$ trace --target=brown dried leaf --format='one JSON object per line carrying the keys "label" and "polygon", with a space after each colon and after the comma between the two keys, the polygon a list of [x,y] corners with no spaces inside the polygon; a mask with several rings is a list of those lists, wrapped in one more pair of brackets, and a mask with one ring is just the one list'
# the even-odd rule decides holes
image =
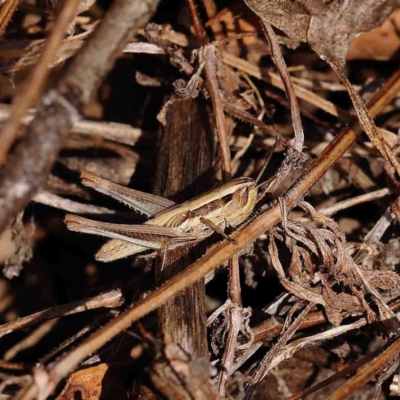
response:
{"label": "brown dried leaf", "polygon": [[400,278],[395,272],[391,271],[385,271],[375,270],[373,271],[363,270],[364,275],[373,286],[380,289],[385,290],[389,290],[398,289],[400,285]]}
{"label": "brown dried leaf", "polygon": [[306,285],[310,279],[309,280],[309,276],[304,276],[304,274],[301,261],[299,248],[294,244],[293,243],[292,250],[292,256],[289,268],[289,272],[290,276],[294,282],[302,286]]}
{"label": "brown dried leaf", "polygon": [[400,52],[400,37],[398,33],[400,30],[400,9],[397,9],[383,24],[382,26],[372,31],[356,37],[352,42],[349,50],[347,54],[347,60],[379,60],[379,61],[395,59],[399,60]]}
{"label": "brown dried leaf", "polygon": [[63,390],[55,400],[68,400],[78,398],[89,400],[95,400],[100,399],[102,388],[102,382],[105,374],[108,369],[108,365],[103,363],[93,367],[81,370],[71,374]]}
{"label": "brown dried leaf", "polygon": [[346,240],[345,236],[341,229],[339,227],[337,223],[331,218],[316,211],[312,205],[304,201],[303,201],[299,203],[299,207],[300,207],[304,210],[309,213],[312,219],[320,224],[325,225],[331,229],[331,230],[337,237],[340,241],[345,242]]}
{"label": "brown dried leaf", "polygon": [[320,304],[325,306],[325,301],[321,295],[305,288],[297,284],[298,283],[290,282],[286,277],[282,265],[279,259],[278,249],[277,248],[273,237],[271,234],[268,248],[271,259],[272,264],[278,274],[281,283],[286,290],[292,293],[299,298],[316,304]]}
{"label": "brown dried leaf", "polygon": [[394,9],[397,4],[397,0],[355,0],[351,1],[332,1],[321,14],[313,16],[311,19],[307,37],[310,45],[323,59],[327,59],[339,66],[343,68],[345,64],[345,58],[352,40],[358,33],[369,31],[381,25]]}
{"label": "brown dried leaf", "polygon": [[305,226],[301,224],[297,223],[291,223],[294,221],[288,220],[287,227],[288,228],[286,232],[285,233],[295,240],[305,245],[311,252],[317,256],[319,256],[319,252],[314,242],[307,237],[307,230]]}
{"label": "brown dried leaf", "polygon": [[356,297],[345,293],[341,293],[337,294],[327,287],[325,287],[323,291],[323,296],[326,302],[325,310],[327,317],[332,324],[336,326],[340,326],[342,320],[344,315],[358,314],[362,312],[363,308],[362,306]]}
{"label": "brown dried leaf", "polygon": [[282,30],[292,39],[307,42],[322,58],[334,63],[338,67],[343,68],[346,55],[352,40],[358,33],[369,31],[381,25],[392,12],[397,4],[397,0],[359,0],[345,1],[335,0],[331,1],[309,0],[299,0],[295,1],[285,0],[245,0],[246,4],[262,19]]}
{"label": "brown dried leaf", "polygon": [[314,276],[316,266],[314,262],[313,264],[310,254],[305,250],[307,249],[299,248],[299,251],[301,255],[303,265],[310,276]]}

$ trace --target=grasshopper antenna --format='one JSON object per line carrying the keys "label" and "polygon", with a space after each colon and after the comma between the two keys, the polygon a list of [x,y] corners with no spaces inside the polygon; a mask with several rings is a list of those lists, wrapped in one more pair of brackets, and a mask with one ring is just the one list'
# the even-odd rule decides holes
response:
{"label": "grasshopper antenna", "polygon": [[[271,149],[265,162],[262,168],[257,177],[255,182],[258,184],[263,175],[272,157],[272,156],[276,149],[278,140],[275,140],[274,144]],[[257,187],[257,189],[263,185],[263,183],[259,185]]]}
{"label": "grasshopper antenna", "polygon": [[259,201],[265,197],[265,196],[268,192],[271,182],[274,178],[274,177],[271,178],[264,182],[260,184],[258,184],[264,173],[270,161],[272,156],[275,151],[277,146],[278,140],[275,140],[274,144],[271,149],[265,162],[256,180],[257,187],[258,193],[258,200],[256,201]]}
{"label": "grasshopper antenna", "polygon": [[259,36],[255,33],[247,32],[249,33],[234,34],[236,35],[230,36],[221,40],[215,41],[214,40],[211,44],[215,46],[219,46],[220,45],[225,44],[232,40],[237,40],[241,39],[245,37],[253,36]]}

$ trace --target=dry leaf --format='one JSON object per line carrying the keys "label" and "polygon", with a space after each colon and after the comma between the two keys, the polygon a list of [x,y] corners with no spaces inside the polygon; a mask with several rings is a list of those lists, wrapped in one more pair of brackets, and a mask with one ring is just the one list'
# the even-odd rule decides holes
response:
{"label": "dry leaf", "polygon": [[400,53],[400,36],[398,32],[400,32],[400,9],[397,9],[383,24],[382,26],[372,31],[359,36],[355,37],[351,44],[350,48],[347,54],[347,60],[361,59],[364,60],[378,60],[380,61],[393,59],[394,58],[399,59]]}
{"label": "dry leaf", "polygon": [[246,4],[263,20],[275,26],[283,31],[292,39],[306,42],[324,59],[333,63],[338,67],[343,68],[348,49],[353,38],[359,33],[369,31],[381,25],[392,12],[397,4],[397,0],[359,0],[345,1],[335,0],[331,1],[311,0],[299,0],[295,1],[285,0],[245,0]]}
{"label": "dry leaf", "polygon": [[344,293],[335,294],[329,287],[325,287],[323,292],[323,296],[326,302],[325,310],[328,320],[335,326],[340,326],[344,315],[349,315],[353,314],[355,315],[361,313],[363,309],[360,303],[355,296]]}
{"label": "dry leaf", "polygon": [[364,270],[363,272],[365,276],[370,282],[374,287],[384,290],[394,290],[400,288],[400,278],[395,272],[386,270],[384,271],[376,270],[372,271]]}
{"label": "dry leaf", "polygon": [[87,400],[95,400],[100,399],[102,388],[102,381],[108,368],[107,364],[103,363],[96,366],[78,371],[70,375],[65,387],[56,400],[69,400],[77,398],[81,398]]}

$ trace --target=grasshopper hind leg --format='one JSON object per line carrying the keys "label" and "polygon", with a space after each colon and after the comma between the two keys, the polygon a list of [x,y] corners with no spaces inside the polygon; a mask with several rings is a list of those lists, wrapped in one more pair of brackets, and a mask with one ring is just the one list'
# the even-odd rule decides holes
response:
{"label": "grasshopper hind leg", "polygon": [[164,269],[166,262],[169,244],[168,243],[164,243],[160,250],[163,252],[162,262],[161,267],[161,272]]}
{"label": "grasshopper hind leg", "polygon": [[122,240],[117,239],[113,239],[104,244],[98,251],[95,256],[97,261],[108,262],[114,261],[125,258],[129,256],[144,252],[149,248],[132,243]]}

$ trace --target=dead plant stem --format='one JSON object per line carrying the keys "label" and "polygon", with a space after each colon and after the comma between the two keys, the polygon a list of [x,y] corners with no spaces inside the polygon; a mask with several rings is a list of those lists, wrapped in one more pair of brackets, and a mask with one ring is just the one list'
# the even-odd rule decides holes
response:
{"label": "dead plant stem", "polygon": [[123,303],[123,299],[121,291],[118,288],[91,298],[86,299],[59,306],[32,314],[4,324],[0,326],[0,337],[16,331],[17,330],[21,329],[43,320],[50,319],[82,312],[103,307],[118,307]]}
{"label": "dead plant stem", "polygon": [[200,20],[199,15],[196,9],[196,7],[195,0],[187,0],[187,3],[190,11],[197,40],[201,46],[205,45],[208,41],[206,33],[203,25]]}
{"label": "dead plant stem", "polygon": [[382,352],[373,360],[358,371],[358,373],[348,380],[335,391],[327,400],[343,400],[348,398],[349,394],[354,393],[354,391],[361,387],[374,377],[378,371],[379,371],[394,358],[397,356],[400,350],[400,338],[397,338],[391,345]]}
{"label": "dead plant stem", "polygon": [[223,181],[228,182],[231,178],[230,152],[229,143],[229,138],[226,131],[224,112],[223,111],[222,99],[218,84],[216,73],[216,67],[217,63],[216,56],[216,50],[214,45],[206,45],[203,49],[203,59],[205,63],[204,69],[205,67],[208,85],[207,85],[212,102],[215,115],[217,133],[219,141],[220,154],[222,161],[221,166],[222,164]]}
{"label": "dead plant stem", "polygon": [[290,76],[278,42],[278,40],[272,27],[269,23],[262,21],[265,30],[266,36],[269,42],[272,52],[272,56],[281,78],[284,85],[284,88],[289,101],[291,111],[292,123],[294,130],[295,138],[294,136],[293,144],[296,150],[301,152],[304,144],[304,135],[298,102]]}
{"label": "dead plant stem", "polygon": [[18,7],[20,3],[20,0],[7,0],[3,5],[0,10],[0,35],[1,37],[4,33],[6,28],[11,19]]}
{"label": "dead plant stem", "polygon": [[[205,63],[205,67],[207,86],[212,101],[215,117],[221,160],[223,181],[226,182],[230,181],[232,177],[231,168],[231,160],[229,142],[229,137],[224,114],[222,98],[218,83],[216,71],[217,61],[216,49],[214,45],[206,45],[203,49],[203,59]],[[228,338],[221,364],[222,366],[219,376],[218,383],[218,389],[222,397],[225,393],[225,387],[226,379],[230,373],[229,365],[232,365],[236,347],[238,330],[233,327],[241,325],[241,311],[239,314],[232,312],[228,314],[229,321]],[[229,261],[229,276],[228,291],[233,309],[241,307],[242,303],[238,256],[233,254]],[[239,320],[233,321],[234,317],[239,317]]]}
{"label": "dead plant stem", "polygon": [[32,107],[35,100],[43,90],[46,80],[51,71],[50,66],[63,40],[67,30],[75,15],[82,0],[71,0],[64,3],[62,9],[55,22],[54,27],[47,41],[40,58],[29,77],[25,81],[19,88],[13,99],[11,111],[11,115],[0,131],[0,164],[3,164],[18,132],[21,121],[29,107]]}
{"label": "dead plant stem", "polygon": [[311,310],[314,305],[313,303],[309,303],[301,312],[297,317],[283,333],[275,345],[273,346],[260,363],[258,368],[252,380],[251,386],[249,388],[246,394],[246,399],[251,399],[253,391],[258,383],[259,383],[268,372],[275,357],[280,353],[287,342],[295,333],[300,327],[304,319]]}
{"label": "dead plant stem", "polygon": [[331,206],[317,209],[321,213],[328,216],[332,215],[338,212],[351,207],[381,198],[386,196],[390,194],[390,190],[386,188],[374,191],[348,199],[339,202]]}
{"label": "dead plant stem", "polygon": [[157,8],[159,0],[122,0],[112,3],[105,16],[92,35],[70,63],[66,67],[58,81],[42,96],[34,119],[27,129],[23,139],[18,143],[10,154],[0,176],[0,233],[23,210],[37,192],[46,184],[50,170],[68,133],[72,127],[80,118],[80,110],[90,101],[93,94],[112,67],[126,45],[139,28],[146,24]]}

